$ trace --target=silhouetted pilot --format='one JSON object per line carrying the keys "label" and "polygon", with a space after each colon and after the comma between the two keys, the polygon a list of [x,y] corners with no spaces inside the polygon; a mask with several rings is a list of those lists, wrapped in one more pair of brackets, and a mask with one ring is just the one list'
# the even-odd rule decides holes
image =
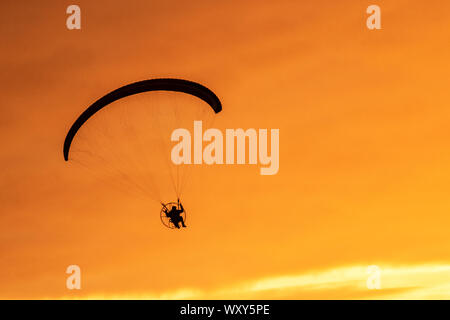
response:
{"label": "silhouetted pilot", "polygon": [[164,211],[166,215],[170,220],[176,228],[180,228],[180,222],[183,227],[186,227],[183,217],[181,215],[184,211],[184,209],[182,205],[178,199],[178,209],[176,206],[172,206],[171,210],[169,211],[164,205]]}

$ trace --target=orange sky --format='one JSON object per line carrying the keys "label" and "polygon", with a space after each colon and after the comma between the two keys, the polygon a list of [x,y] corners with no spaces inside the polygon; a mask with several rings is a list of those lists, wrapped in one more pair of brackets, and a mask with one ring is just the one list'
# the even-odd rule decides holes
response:
{"label": "orange sky", "polygon": [[[450,94],[448,88],[450,23],[445,13],[450,9],[448,1],[208,1],[76,1],[82,12],[82,30],[68,31],[65,25],[67,1],[3,1],[0,5],[1,62],[0,153],[0,298],[345,298],[450,298],[450,252],[449,213],[450,159],[448,127]],[[101,185],[62,161],[62,141],[71,123],[94,99],[124,84],[154,77],[176,77],[194,80],[211,88],[222,99],[224,110],[213,123],[216,128],[280,128],[280,170],[276,176],[260,176],[258,166],[214,166],[205,168],[184,195],[184,203],[189,210],[189,229],[177,233],[164,228],[159,221],[158,205]],[[365,27],[366,7],[376,2],[382,9],[382,30],[370,31]],[[65,287],[67,265],[78,264],[82,272],[82,291],[69,291]],[[382,290],[367,290],[365,267],[375,264],[382,270]]]}

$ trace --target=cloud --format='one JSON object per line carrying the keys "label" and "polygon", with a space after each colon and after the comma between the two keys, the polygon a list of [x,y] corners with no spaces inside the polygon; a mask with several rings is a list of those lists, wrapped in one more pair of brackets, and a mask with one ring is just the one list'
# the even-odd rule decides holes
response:
{"label": "cloud", "polygon": [[189,299],[448,299],[450,295],[450,264],[426,264],[422,265],[406,265],[402,266],[380,265],[382,288],[371,290],[366,288],[367,266],[358,265],[346,266],[306,273],[267,277],[243,283],[237,283],[227,287],[219,288],[208,291],[192,288],[183,288],[169,292],[153,293],[139,293],[135,292],[112,294],[95,294],[84,296],[65,296],[61,299]]}

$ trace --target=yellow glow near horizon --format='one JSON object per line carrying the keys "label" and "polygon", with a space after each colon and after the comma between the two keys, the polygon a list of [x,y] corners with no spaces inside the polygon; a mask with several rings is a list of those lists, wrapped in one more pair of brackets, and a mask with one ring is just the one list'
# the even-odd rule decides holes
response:
{"label": "yellow glow near horizon", "polygon": [[[322,296],[326,299],[328,291],[343,289],[351,293],[345,299],[369,299],[373,298],[390,299],[450,299],[450,265],[431,264],[429,265],[401,266],[380,266],[382,289],[368,289],[366,285],[368,275],[366,266],[349,266],[303,274],[269,277],[208,291],[192,288],[179,289],[171,292],[155,293],[96,294],[84,296],[80,295],[75,298],[80,299],[117,299],[121,300],[134,299],[246,299],[264,299],[271,295],[282,299],[295,299],[296,295],[312,291],[321,292]],[[65,296],[60,299],[73,299],[74,297]],[[281,291],[285,294],[280,296]]]}

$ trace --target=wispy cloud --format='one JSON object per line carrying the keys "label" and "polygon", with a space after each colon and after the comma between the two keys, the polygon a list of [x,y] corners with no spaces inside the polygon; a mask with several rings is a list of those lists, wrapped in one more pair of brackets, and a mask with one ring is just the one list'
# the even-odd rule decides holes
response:
{"label": "wispy cloud", "polygon": [[[367,266],[358,265],[350,266],[344,266],[330,269],[298,274],[285,275],[263,278],[243,283],[236,283],[227,287],[218,288],[208,291],[192,288],[179,289],[169,292],[156,293],[152,292],[142,293],[133,292],[118,294],[97,294],[75,297],[82,299],[309,299],[313,298],[326,299],[448,299],[450,295],[450,264],[425,264],[423,265],[396,266],[390,265],[380,265],[381,273],[381,289],[375,289],[371,290],[366,287],[366,281],[368,277]],[[69,299],[74,297],[65,296],[61,299]]]}

